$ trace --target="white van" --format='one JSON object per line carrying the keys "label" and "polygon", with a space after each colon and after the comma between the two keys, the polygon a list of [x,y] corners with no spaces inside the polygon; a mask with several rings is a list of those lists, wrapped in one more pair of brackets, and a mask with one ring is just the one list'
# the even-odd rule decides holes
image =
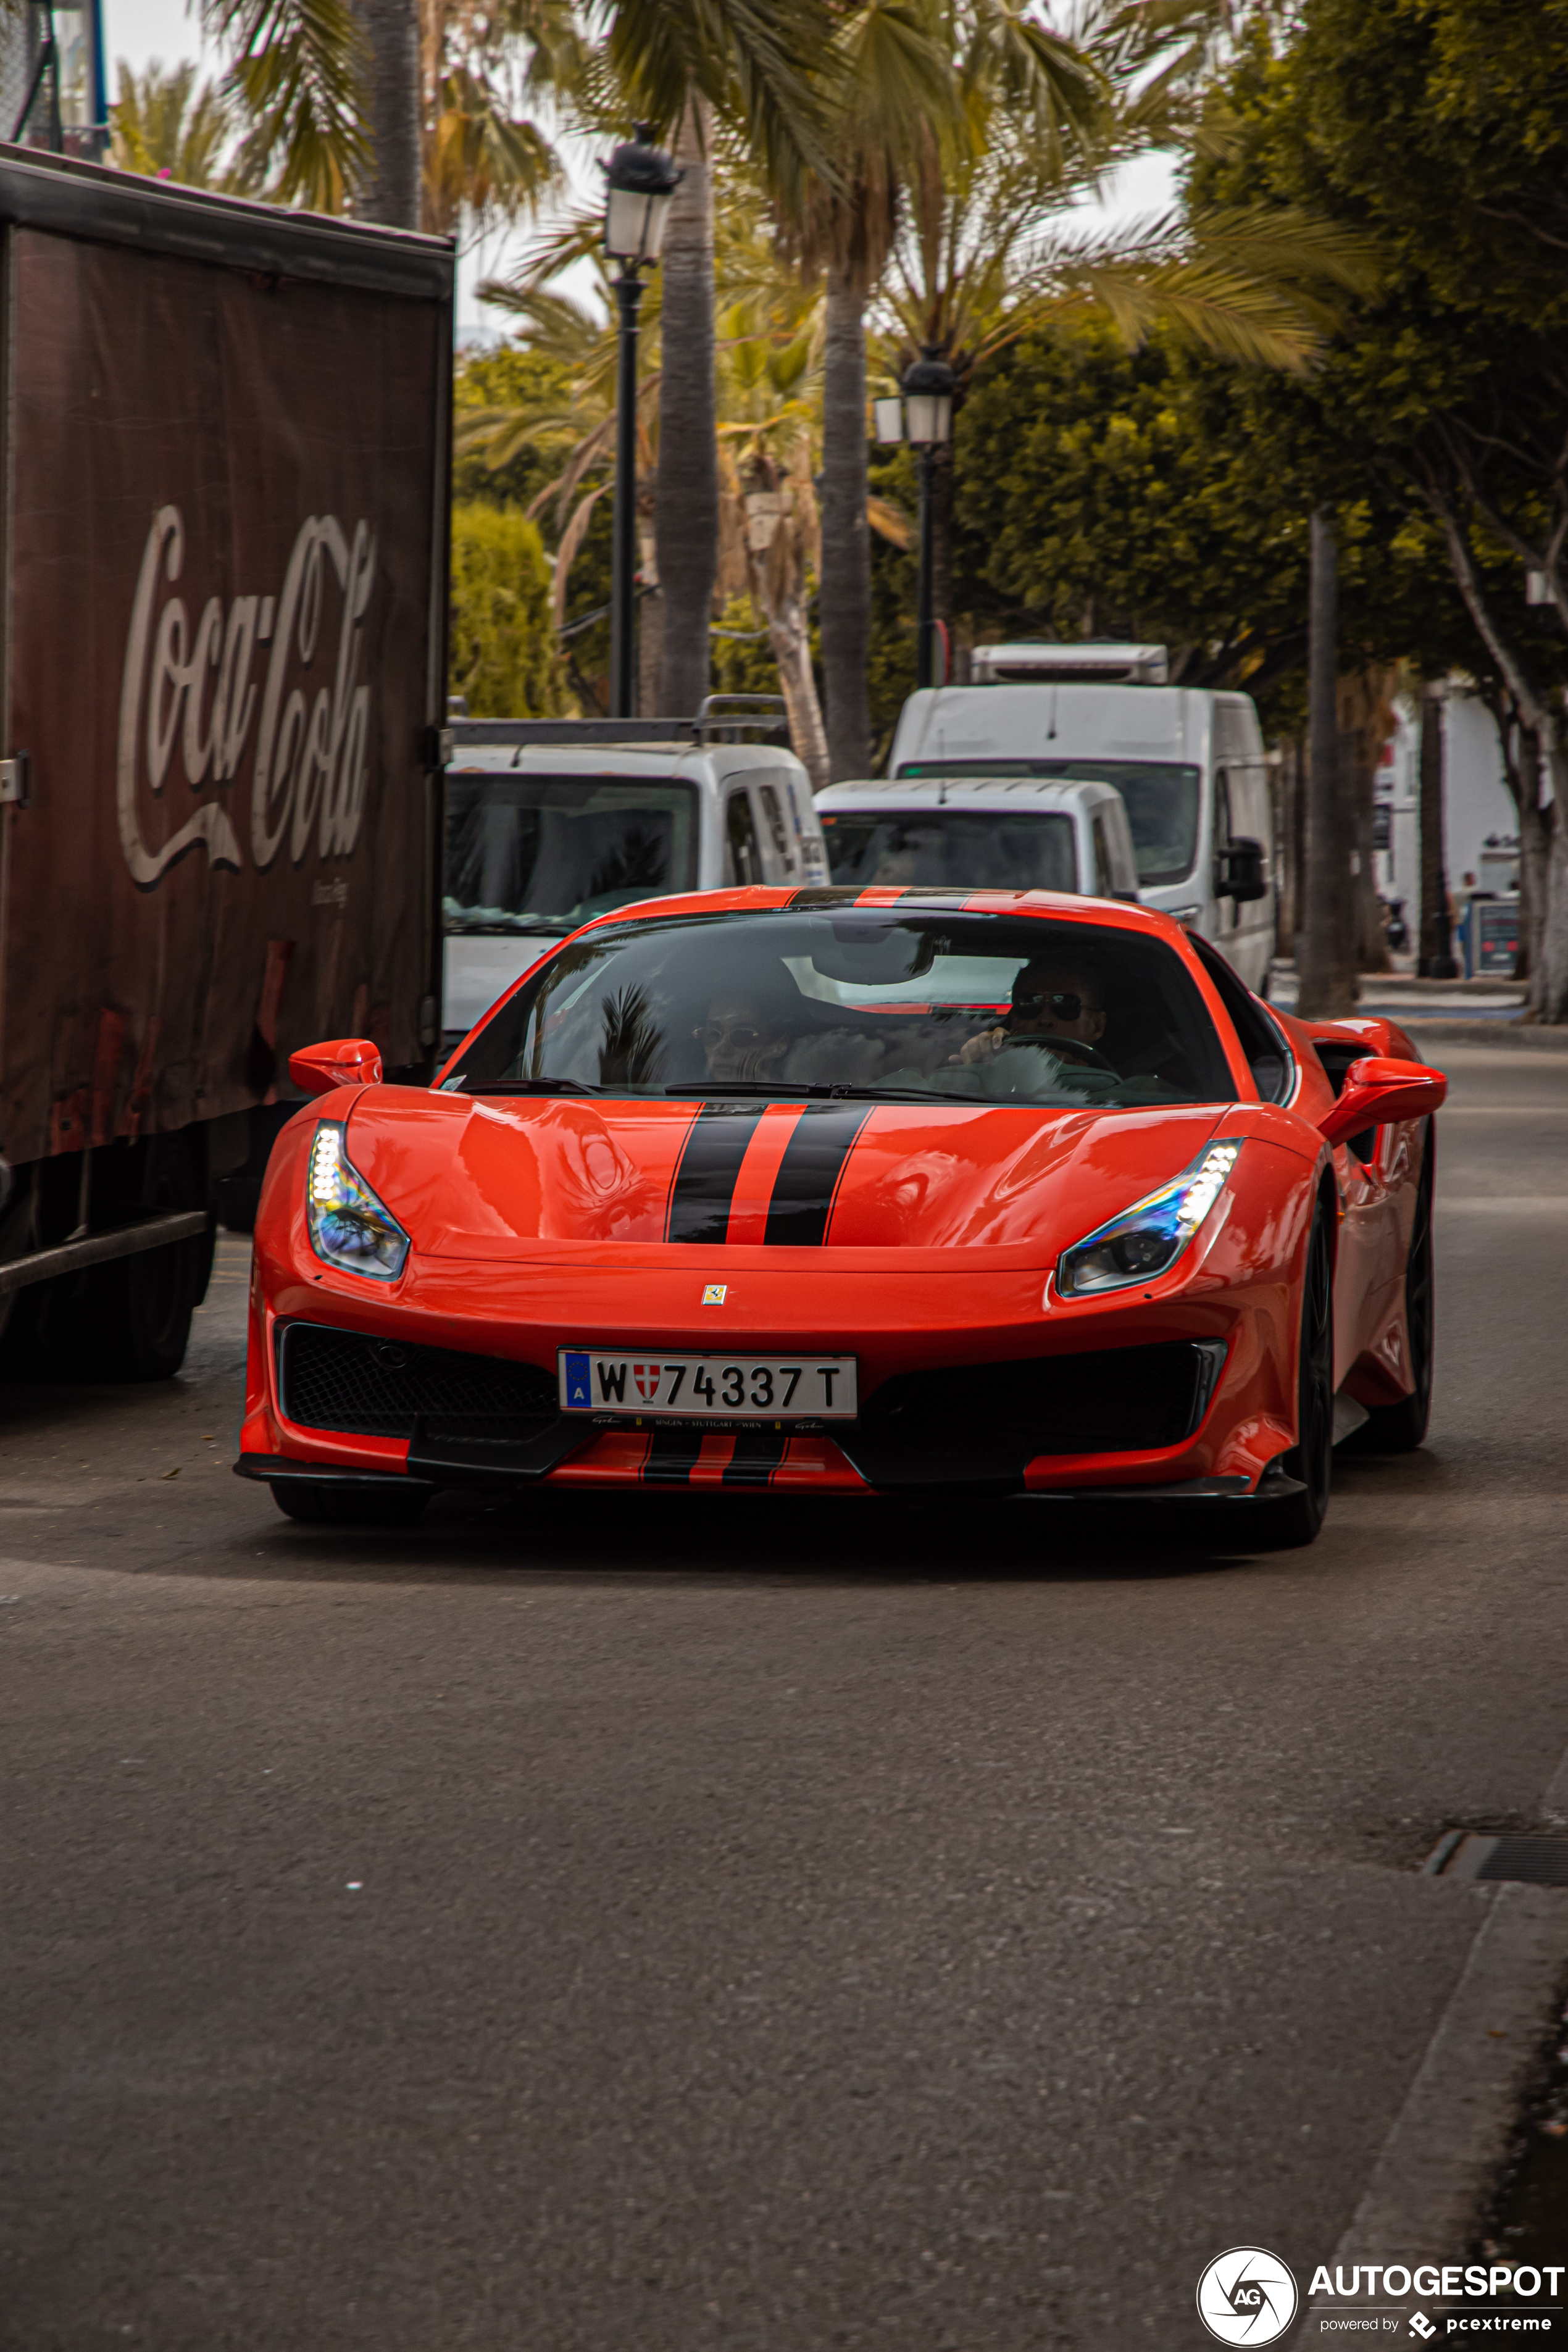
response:
{"label": "white van", "polygon": [[730,706],[762,698],[710,698],[695,721],[458,720],[448,728],[445,780],[444,1036],[448,1050],[549,945],[599,912],[651,897],[755,883],[816,885],[828,877],[807,772],[794,755],[775,743],[724,740],[744,730],[773,731],[774,719],[746,716]]}
{"label": "white van", "polygon": [[1163,648],[1117,645],[1023,645],[977,646],[971,656],[973,684],[918,691],[904,704],[888,766],[891,781],[1016,777],[1092,780],[1114,786],[1125,804],[1137,861],[1141,899],[1197,930],[1220,950],[1249,988],[1263,992],[1275,941],[1271,793],[1255,707],[1247,696],[1169,686]]}
{"label": "white van", "polygon": [[1132,838],[1120,793],[1107,782],[1046,780],[1030,776],[904,777],[840,783],[818,792],[816,804],[833,883],[855,887],[950,884],[963,887],[1032,888],[1138,899],[1139,881]]}

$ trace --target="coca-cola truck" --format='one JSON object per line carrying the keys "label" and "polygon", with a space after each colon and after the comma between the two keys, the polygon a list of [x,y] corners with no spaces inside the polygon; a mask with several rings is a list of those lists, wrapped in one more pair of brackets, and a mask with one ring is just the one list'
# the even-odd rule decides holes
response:
{"label": "coca-cola truck", "polygon": [[391,1074],[428,1069],[439,1024],[439,829],[453,257],[447,241],[295,215],[15,149],[0,149],[0,1373],[14,1378],[153,1379],[177,1370],[212,1261],[216,1213],[227,1195],[236,1222],[280,1118],[289,1051],[333,1034],[373,1036]]}

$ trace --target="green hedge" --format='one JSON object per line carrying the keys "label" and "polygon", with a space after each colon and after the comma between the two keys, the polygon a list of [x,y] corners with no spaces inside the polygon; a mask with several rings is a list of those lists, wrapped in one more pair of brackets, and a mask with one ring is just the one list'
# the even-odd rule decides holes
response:
{"label": "green hedge", "polygon": [[464,500],[453,506],[450,596],[449,691],[466,697],[470,717],[537,717],[570,714],[572,708],[551,614],[551,571],[538,528],[515,509]]}

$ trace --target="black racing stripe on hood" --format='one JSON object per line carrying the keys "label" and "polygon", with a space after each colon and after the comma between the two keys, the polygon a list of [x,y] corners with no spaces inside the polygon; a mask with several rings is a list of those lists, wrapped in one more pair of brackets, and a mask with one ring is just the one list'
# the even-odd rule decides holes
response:
{"label": "black racing stripe on hood", "polygon": [[849,1152],[873,1105],[808,1105],[795,1129],[779,1166],[769,1205],[764,1237],[766,1245],[814,1246],[823,1244],[833,1205]]}
{"label": "black racing stripe on hood", "polygon": [[689,1484],[691,1472],[699,1459],[707,1432],[700,1424],[662,1426],[654,1431],[641,1474],[642,1483],[665,1484]]}
{"label": "black racing stripe on hood", "polygon": [[797,889],[785,903],[785,911],[843,907],[849,905],[858,897],[860,885],[847,886],[812,886]]}
{"label": "black racing stripe on hood", "polygon": [[732,1198],[741,1166],[758,1123],[769,1105],[764,1101],[739,1104],[713,1101],[704,1103],[689,1129],[670,1192],[666,1237],[669,1242],[721,1245],[725,1240]]}
{"label": "black racing stripe on hood", "polygon": [[787,1432],[759,1430],[743,1432],[737,1437],[732,1456],[721,1474],[721,1484],[726,1486],[756,1484],[767,1485],[783,1459],[789,1440]]}

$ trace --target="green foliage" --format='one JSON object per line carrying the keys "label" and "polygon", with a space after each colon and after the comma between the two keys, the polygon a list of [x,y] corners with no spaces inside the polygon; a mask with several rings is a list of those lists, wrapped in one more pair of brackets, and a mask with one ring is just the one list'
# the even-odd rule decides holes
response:
{"label": "green foliage", "polygon": [[551,573],[537,527],[514,509],[463,501],[454,506],[452,520],[449,690],[466,697],[471,717],[535,717],[561,714],[567,707],[567,697],[551,616]]}
{"label": "green foliage", "polygon": [[230,103],[210,81],[197,82],[195,66],[187,61],[167,70],[154,58],[140,75],[121,59],[117,68],[118,100],[111,109],[111,159],[117,169],[169,179],[186,186],[243,192],[245,183],[226,160],[235,124]]}
{"label": "green foliage", "polygon": [[[562,363],[518,343],[459,355],[454,375],[455,425],[459,435],[468,417],[488,411],[516,410],[531,414],[564,406],[568,398],[568,372]],[[453,463],[453,493],[455,500],[527,509],[559,468],[558,459],[536,443],[525,440],[501,465],[493,467],[484,447],[459,451]],[[539,518],[548,543],[555,538],[553,508],[547,508]]]}

